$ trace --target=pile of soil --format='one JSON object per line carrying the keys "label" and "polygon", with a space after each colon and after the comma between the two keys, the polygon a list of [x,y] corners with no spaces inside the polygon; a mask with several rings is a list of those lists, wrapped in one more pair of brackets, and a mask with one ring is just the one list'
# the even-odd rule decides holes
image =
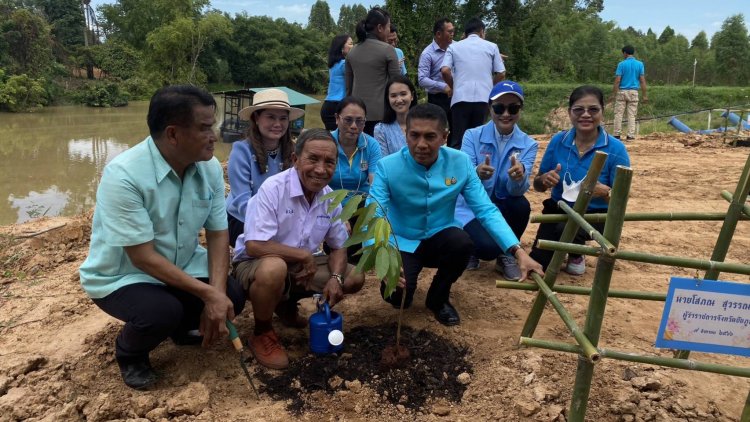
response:
{"label": "pile of soil", "polygon": [[261,372],[259,377],[265,385],[264,391],[276,400],[289,400],[288,410],[297,416],[304,411],[316,411],[313,403],[305,402],[305,397],[311,392],[320,390],[332,394],[341,389],[356,391],[364,386],[372,390],[385,401],[397,406],[415,411],[425,411],[424,404],[437,400],[444,399],[452,403],[460,402],[464,392],[471,381],[472,365],[467,359],[468,348],[454,345],[450,339],[442,338],[427,330],[415,330],[406,326],[402,331],[401,343],[414,355],[413,361],[405,362],[402,368],[384,368],[380,359],[381,352],[395,338],[396,326],[390,324],[372,327],[357,327],[347,334],[347,343],[343,353],[324,356],[308,355],[291,363],[290,368],[277,376],[265,371]]}
{"label": "pile of soil", "polygon": [[[404,343],[410,347],[411,357],[404,368],[385,372],[379,366],[381,349],[392,343],[397,312],[379,297],[378,282],[370,275],[363,290],[335,306],[345,319],[346,348],[340,357],[313,357],[308,353],[308,331],[285,328],[274,322],[282,342],[289,352],[293,367],[284,372],[265,371],[251,360],[250,369],[262,394],[256,399],[228,341],[208,348],[177,346],[166,340],[151,355],[151,361],[161,378],[150,391],[138,392],[124,386],[113,358],[114,341],[122,324],[100,311],[80,289],[77,269],[88,254],[91,214],[70,218],[45,218],[0,229],[0,421],[168,421],[425,420],[567,421],[577,361],[576,355],[518,346],[518,336],[536,292],[496,289],[494,262],[483,262],[479,270],[465,273],[452,288],[452,301],[463,319],[460,326],[443,327],[423,305],[433,270],[423,271],[412,307],[404,312]],[[596,367],[586,416],[589,421],[738,421],[750,386],[748,379],[603,359]],[[634,173],[628,212],[680,211],[725,212],[729,204],[719,196],[722,190],[733,192],[750,150],[728,146],[721,137],[657,134],[627,143]],[[621,239],[621,250],[706,259],[711,255],[722,222],[626,222]],[[671,356],[671,351],[653,349],[662,309],[661,303],[609,299],[599,346],[646,355]],[[666,292],[670,276],[691,277],[702,274],[693,270],[618,260],[612,280],[612,289]],[[548,307],[533,337],[575,343],[569,332],[553,310]],[[740,221],[726,261],[748,263],[750,224]],[[580,325],[585,317],[588,297],[559,294],[560,300]],[[745,357],[693,353],[692,360],[748,368],[750,361]],[[586,273],[581,278],[560,274],[557,283],[590,287],[597,259],[588,257]],[[252,313],[247,309],[235,321],[243,338],[253,331]],[[528,193],[534,215],[548,194]],[[521,241],[528,250],[538,226],[530,224]],[[720,279],[748,283],[748,276],[721,274]],[[305,316],[316,311],[312,300],[300,302]],[[540,136],[539,162],[550,136]]]}

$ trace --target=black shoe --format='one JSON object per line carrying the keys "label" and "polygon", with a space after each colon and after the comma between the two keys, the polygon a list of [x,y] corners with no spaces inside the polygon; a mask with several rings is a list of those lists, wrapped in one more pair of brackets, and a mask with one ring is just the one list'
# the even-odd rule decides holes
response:
{"label": "black shoe", "polygon": [[[390,297],[386,298],[384,296],[386,286],[385,282],[381,282],[380,289],[381,297],[383,297],[385,301],[391,304],[394,308],[399,309],[401,308],[402,295],[404,294],[404,290],[402,288],[398,287],[393,291]],[[414,290],[406,290],[406,297],[404,303],[404,309],[408,309],[411,305],[413,300]]]}
{"label": "black shoe", "polygon": [[447,302],[436,308],[430,308],[433,312],[437,320],[442,324],[447,326],[451,326],[460,324],[460,317],[458,313],[454,307],[448,302]]}
{"label": "black shoe", "polygon": [[613,137],[619,140],[621,139],[621,135],[613,135]]}
{"label": "black shoe", "polygon": [[633,136],[627,136],[626,139],[628,141],[635,140],[635,137]]}
{"label": "black shoe", "polygon": [[117,360],[124,383],[129,387],[137,390],[141,390],[145,389],[156,382],[158,377],[148,361],[148,358],[142,359],[127,360],[118,358]]}

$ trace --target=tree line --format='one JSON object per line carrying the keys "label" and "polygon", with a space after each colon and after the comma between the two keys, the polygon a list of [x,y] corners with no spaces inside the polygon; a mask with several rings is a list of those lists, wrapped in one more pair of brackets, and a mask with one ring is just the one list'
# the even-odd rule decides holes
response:
{"label": "tree line", "polygon": [[[119,0],[97,7],[98,34],[86,29],[81,0],[0,0],[0,110],[18,111],[61,102],[78,102],[94,105],[119,105],[131,98],[146,98],[157,88],[166,84],[189,83],[205,86],[233,86],[256,87],[284,85],[306,93],[324,93],[327,83],[326,55],[331,38],[338,33],[354,34],[355,24],[368,13],[362,4],[342,5],[335,21],[325,0],[314,2],[306,25],[243,13],[233,15],[211,8],[210,0]],[[695,85],[746,86],[750,81],[750,40],[742,14],[729,17],[711,39],[702,31],[691,41],[668,26],[660,34],[619,27],[599,16],[606,4],[601,0],[413,0],[386,0],[384,5],[399,28],[400,46],[405,52],[410,77],[416,80],[418,59],[423,48],[431,42],[433,21],[445,15],[455,22],[459,39],[464,21],[479,15],[487,25],[487,39],[497,43],[506,56],[507,77],[526,82],[611,82],[615,66],[621,58],[620,48],[627,43],[636,47],[636,56],[645,63],[650,84],[687,84],[693,79],[693,65],[696,61]],[[98,80],[81,79],[73,74],[97,76]],[[84,33],[92,41],[84,42]]]}

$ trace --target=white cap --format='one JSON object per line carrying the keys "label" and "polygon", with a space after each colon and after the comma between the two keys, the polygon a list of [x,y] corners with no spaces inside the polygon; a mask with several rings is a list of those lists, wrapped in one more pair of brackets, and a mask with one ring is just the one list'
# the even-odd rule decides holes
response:
{"label": "white cap", "polygon": [[331,330],[328,335],[328,339],[329,343],[333,346],[338,346],[342,344],[344,339],[344,335],[343,335],[342,331],[338,330]]}

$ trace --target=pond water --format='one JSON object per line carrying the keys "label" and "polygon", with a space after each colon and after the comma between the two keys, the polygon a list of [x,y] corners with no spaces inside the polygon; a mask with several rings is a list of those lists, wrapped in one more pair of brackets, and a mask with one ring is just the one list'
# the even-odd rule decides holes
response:
{"label": "pond water", "polygon": [[[79,106],[49,107],[33,113],[0,113],[0,216],[0,225],[23,222],[40,216],[74,215],[92,208],[95,204],[95,194],[104,166],[117,155],[146,138],[148,132],[146,121],[148,102],[132,102],[125,108],[94,108]],[[227,159],[232,144],[216,143],[215,155],[221,160]]]}

